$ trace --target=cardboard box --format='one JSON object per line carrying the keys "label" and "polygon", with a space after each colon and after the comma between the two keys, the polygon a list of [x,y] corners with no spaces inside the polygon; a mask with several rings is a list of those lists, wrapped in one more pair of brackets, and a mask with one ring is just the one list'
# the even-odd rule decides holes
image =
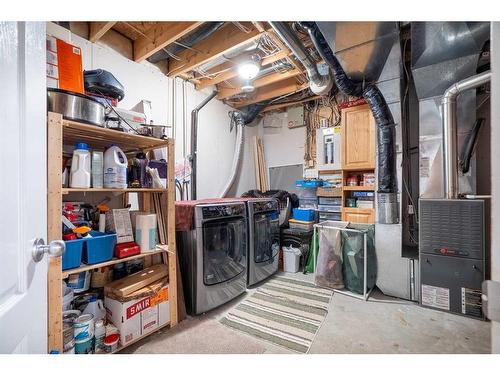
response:
{"label": "cardboard box", "polygon": [[137,339],[163,325],[170,321],[170,309],[168,297],[168,286],[163,286],[160,290],[148,296],[144,296],[123,302],[113,298],[106,296],[104,302],[107,314],[107,319],[113,323],[119,331],[120,335],[120,343],[123,345]]}
{"label": "cardboard box", "polygon": [[83,94],[84,92],[83,68],[81,48],[70,44],[53,36],[48,35],[46,41],[46,65],[47,87],[53,88],[57,88]]}

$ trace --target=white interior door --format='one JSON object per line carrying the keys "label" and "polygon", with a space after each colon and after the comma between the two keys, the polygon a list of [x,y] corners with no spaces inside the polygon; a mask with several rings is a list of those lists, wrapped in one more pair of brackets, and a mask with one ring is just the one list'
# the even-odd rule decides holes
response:
{"label": "white interior door", "polygon": [[45,72],[45,22],[0,22],[0,177],[0,332],[0,353],[47,353],[47,256],[37,263],[32,256],[32,246],[35,238],[46,239],[46,95]]}

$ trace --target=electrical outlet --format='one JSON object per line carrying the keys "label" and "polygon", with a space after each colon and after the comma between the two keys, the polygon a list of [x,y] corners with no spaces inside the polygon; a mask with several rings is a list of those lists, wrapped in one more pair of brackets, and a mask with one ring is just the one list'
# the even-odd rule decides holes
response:
{"label": "electrical outlet", "polygon": [[412,205],[408,205],[408,213],[409,215],[413,215],[414,213],[414,206]]}

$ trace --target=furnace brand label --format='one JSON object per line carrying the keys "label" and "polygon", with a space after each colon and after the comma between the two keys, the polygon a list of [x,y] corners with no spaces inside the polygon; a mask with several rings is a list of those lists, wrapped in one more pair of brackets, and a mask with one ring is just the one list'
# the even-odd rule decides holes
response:
{"label": "furnace brand label", "polygon": [[450,293],[448,288],[445,288],[428,285],[422,284],[422,305],[441,309],[446,310],[450,310]]}

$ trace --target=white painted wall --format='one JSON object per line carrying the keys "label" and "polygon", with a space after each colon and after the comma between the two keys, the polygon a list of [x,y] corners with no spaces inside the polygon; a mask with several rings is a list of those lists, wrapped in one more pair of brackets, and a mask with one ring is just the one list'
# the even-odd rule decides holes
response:
{"label": "white painted wall", "polygon": [[[203,92],[197,91],[192,84],[184,82],[180,79],[174,80],[165,76],[156,66],[147,62],[135,63],[104,44],[91,42],[53,23],[47,23],[47,32],[82,48],[84,70],[101,68],[111,71],[125,87],[125,98],[117,105],[122,108],[129,109],[143,99],[151,101],[153,118],[156,123],[174,125],[173,135],[175,139],[176,155],[177,162],[182,162],[183,158],[190,153],[190,120],[191,112],[210,92],[209,88]],[[214,98],[200,111],[199,118],[198,143],[198,198],[218,197],[229,176],[235,145],[235,131],[230,132],[228,112],[231,108]],[[252,149],[244,146],[245,157],[230,195],[238,195],[255,187],[255,182]],[[186,91],[186,102],[183,106],[183,85]],[[249,128],[246,132],[251,135],[253,130]]]}
{"label": "white painted wall", "polygon": [[[491,85],[491,106],[492,110],[491,129],[491,181],[492,185],[491,189],[492,197],[491,211],[492,215],[491,228],[499,228],[500,224],[500,149],[498,145],[500,142],[500,22],[493,22],[491,30],[491,64],[493,75]],[[491,279],[500,282],[500,230],[491,230]],[[500,353],[500,322],[492,322],[492,353]]]}

